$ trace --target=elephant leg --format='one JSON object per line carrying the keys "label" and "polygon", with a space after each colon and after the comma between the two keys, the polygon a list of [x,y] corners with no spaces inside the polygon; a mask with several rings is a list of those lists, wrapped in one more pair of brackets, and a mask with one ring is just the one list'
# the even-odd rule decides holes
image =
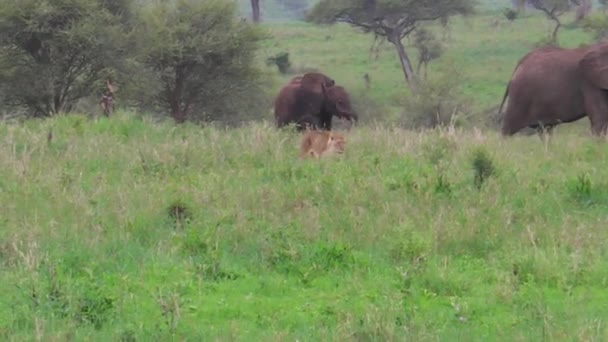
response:
{"label": "elephant leg", "polygon": [[501,129],[501,134],[506,137],[513,135],[525,127],[527,127],[527,119],[530,115],[530,111],[531,107],[529,103],[510,103],[508,108],[506,112],[503,117]]}
{"label": "elephant leg", "polygon": [[297,125],[297,130],[300,131],[307,129],[318,129],[320,125],[319,120],[314,117],[311,115],[305,115],[297,122],[296,127]]}
{"label": "elephant leg", "polygon": [[319,116],[318,123],[319,121],[319,128],[323,130],[331,130],[331,126],[332,114],[322,110]]}
{"label": "elephant leg", "polygon": [[585,110],[590,120],[592,133],[595,135],[604,135],[607,133],[608,123],[608,104],[603,90],[589,86],[583,88]]}

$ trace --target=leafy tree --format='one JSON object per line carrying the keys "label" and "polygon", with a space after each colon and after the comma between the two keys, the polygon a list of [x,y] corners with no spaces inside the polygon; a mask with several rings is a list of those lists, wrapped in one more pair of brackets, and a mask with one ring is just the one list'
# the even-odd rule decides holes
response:
{"label": "leafy tree", "polygon": [[4,93],[6,103],[11,107],[26,107],[34,116],[48,116],[58,113],[70,111],[77,101],[89,95],[120,64],[128,37],[125,31],[125,20],[130,14],[129,2],[125,0],[0,0],[0,82],[0,91]]}
{"label": "leafy tree", "polygon": [[460,14],[465,15],[472,13],[474,9],[474,0],[322,0],[316,4],[306,18],[317,23],[327,23],[344,22],[367,33],[372,33],[377,37],[383,38],[394,45],[399,57],[406,82],[410,85],[412,91],[416,93],[416,86],[415,75],[409,57],[401,40],[412,33],[420,23],[427,22]]}
{"label": "leafy tree", "polygon": [[559,17],[565,13],[570,10],[573,5],[580,5],[579,0],[527,0],[530,5],[534,8],[541,11],[551,20],[555,22],[555,26],[550,37],[552,43],[557,43],[557,35],[560,28],[562,24]]}
{"label": "leafy tree", "polygon": [[[149,5],[142,10],[140,21],[136,32],[139,58],[151,73],[151,84],[156,84],[151,101],[168,110],[176,122],[183,122],[187,119],[199,119],[210,113],[226,112],[232,109],[233,113],[244,108],[252,108],[251,104],[255,101],[256,81],[260,75],[254,65],[254,55],[257,49],[257,42],[265,36],[255,27],[243,20],[237,20],[235,3],[222,0],[172,0]],[[248,106],[234,107],[241,102],[251,102]]]}

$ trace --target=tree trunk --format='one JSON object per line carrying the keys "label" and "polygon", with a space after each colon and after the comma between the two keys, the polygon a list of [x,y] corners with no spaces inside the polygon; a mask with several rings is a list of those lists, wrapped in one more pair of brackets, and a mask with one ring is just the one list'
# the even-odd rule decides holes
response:
{"label": "tree trunk", "polygon": [[558,31],[561,26],[561,23],[558,18],[554,16],[552,19],[556,22],[556,25],[552,33],[551,38],[552,43],[556,44],[557,46],[557,37]]}
{"label": "tree trunk", "polygon": [[400,39],[395,35],[389,35],[387,38],[388,41],[394,45],[396,49],[399,56],[400,61],[404,75],[406,83],[410,86],[412,93],[416,93],[417,91],[415,76],[410,60]]}
{"label": "tree trunk", "polygon": [[259,1],[261,0],[251,0],[252,14],[252,19],[254,23],[259,23],[260,21],[260,14]]}
{"label": "tree trunk", "polygon": [[186,121],[186,117],[185,112],[177,108],[176,110],[172,110],[171,115],[177,124],[178,123],[183,123]]}

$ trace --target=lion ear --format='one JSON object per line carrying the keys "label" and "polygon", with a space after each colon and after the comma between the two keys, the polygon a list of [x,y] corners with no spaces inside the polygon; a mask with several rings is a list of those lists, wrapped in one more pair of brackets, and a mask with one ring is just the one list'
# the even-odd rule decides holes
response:
{"label": "lion ear", "polygon": [[590,49],[579,62],[579,66],[581,69],[583,77],[591,83],[596,86],[603,89],[608,89],[608,44],[602,44]]}

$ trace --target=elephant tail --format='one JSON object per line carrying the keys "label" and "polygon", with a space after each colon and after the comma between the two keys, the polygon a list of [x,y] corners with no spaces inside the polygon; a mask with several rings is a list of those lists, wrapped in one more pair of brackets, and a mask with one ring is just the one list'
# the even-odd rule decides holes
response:
{"label": "elephant tail", "polygon": [[502,101],[499,108],[498,113],[499,117],[502,113],[502,110],[505,102],[508,95],[510,82],[509,82],[505,90]]}

